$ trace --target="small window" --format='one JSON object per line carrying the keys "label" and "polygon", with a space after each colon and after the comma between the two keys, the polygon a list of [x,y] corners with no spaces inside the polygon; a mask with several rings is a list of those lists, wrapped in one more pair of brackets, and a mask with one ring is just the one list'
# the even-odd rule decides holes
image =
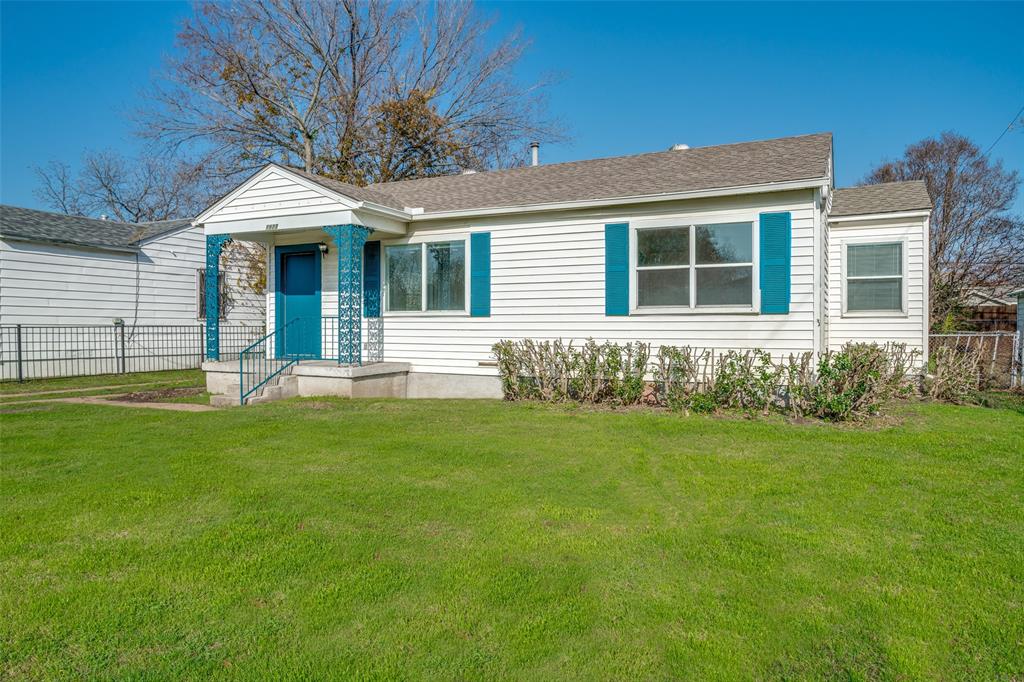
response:
{"label": "small window", "polygon": [[660,228],[645,228],[637,230],[637,307],[683,306],[690,307],[752,307],[754,289],[753,266],[753,222],[740,222]]}
{"label": "small window", "polygon": [[[206,269],[197,269],[197,315],[198,319],[202,320],[206,318]],[[221,304],[219,311],[219,318],[224,319],[227,315],[226,294],[224,284],[224,275],[221,271],[218,276],[219,299]]]}
{"label": "small window", "polygon": [[903,243],[862,244],[846,244],[846,311],[851,312],[903,312]]}
{"label": "small window", "polygon": [[466,248],[464,240],[385,246],[384,253],[386,276],[386,310],[390,312],[421,312],[425,311],[446,312],[464,312],[466,308]]}

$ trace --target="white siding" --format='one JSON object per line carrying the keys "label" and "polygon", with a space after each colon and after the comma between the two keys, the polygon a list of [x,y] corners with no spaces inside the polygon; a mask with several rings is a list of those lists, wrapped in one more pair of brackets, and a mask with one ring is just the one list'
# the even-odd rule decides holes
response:
{"label": "white siding", "polygon": [[[0,239],[0,324],[110,324],[118,317],[127,324],[200,324],[197,306],[197,270],[205,267],[205,240],[202,229],[194,227],[154,239],[144,244],[139,255]],[[236,304],[228,312],[228,322],[258,324],[263,321],[262,296],[235,291]],[[236,267],[227,267],[228,286],[236,285],[239,275]]]}
{"label": "white siding", "polygon": [[273,168],[269,168],[255,177],[236,194],[232,195],[210,215],[205,220],[206,224],[262,218],[273,219],[278,216],[296,213],[315,213],[345,210],[351,206],[328,196],[323,189],[285,174]]}
{"label": "white siding", "polygon": [[[413,224],[410,237],[460,235],[475,231],[490,231],[492,242],[492,291],[491,316],[484,318],[465,315],[413,315],[384,317],[385,360],[411,362],[413,371],[494,375],[495,368],[480,364],[492,362],[491,347],[497,340],[518,338],[632,341],[691,346],[718,350],[764,348],[776,356],[812,350],[814,335],[814,194],[809,190],[662,204],[656,208],[565,214],[560,217],[515,216],[472,222],[446,222],[435,225]],[[793,218],[791,312],[787,315],[726,314],[650,314],[615,317],[605,317],[604,224],[667,217],[714,221],[716,215],[790,210]],[[323,315],[336,316],[336,258],[333,253],[323,260]],[[279,244],[326,241],[321,232],[294,236],[277,235]],[[268,324],[273,325],[274,282],[268,277]]]}
{"label": "white siding", "polygon": [[[830,224],[828,249],[829,259],[829,348],[835,350],[848,342],[899,342],[926,353],[927,333],[927,253],[926,248],[927,220],[923,218],[895,220],[875,219],[850,223],[840,222]],[[888,316],[843,315],[843,281],[842,260],[843,244],[870,241],[894,241],[903,240],[906,244],[906,277],[907,311],[905,315]]]}

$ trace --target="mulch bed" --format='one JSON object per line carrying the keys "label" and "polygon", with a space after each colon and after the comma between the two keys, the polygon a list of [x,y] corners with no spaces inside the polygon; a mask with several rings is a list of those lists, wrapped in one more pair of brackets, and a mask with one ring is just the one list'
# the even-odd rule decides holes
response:
{"label": "mulch bed", "polygon": [[198,387],[177,387],[175,388],[169,388],[135,392],[116,396],[115,399],[120,401],[135,402],[160,402],[169,399],[196,396],[202,394],[205,389]]}

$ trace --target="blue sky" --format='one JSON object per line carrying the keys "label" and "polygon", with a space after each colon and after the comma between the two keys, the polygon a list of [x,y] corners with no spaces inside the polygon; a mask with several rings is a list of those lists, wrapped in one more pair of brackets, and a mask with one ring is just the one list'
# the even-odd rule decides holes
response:
{"label": "blue sky", "polygon": [[[966,134],[986,149],[1024,103],[1024,3],[978,4],[658,4],[483,2],[480,9],[497,17],[497,32],[521,25],[534,42],[518,71],[528,81],[554,71],[562,78],[549,94],[549,111],[565,124],[571,140],[542,147],[542,163],[662,150],[679,141],[695,146],[824,131],[835,134],[837,184],[855,184],[877,160],[897,156],[908,143],[950,129]],[[2,43],[0,79],[0,202],[35,207],[33,166],[54,158],[76,163],[84,150],[110,148],[132,154],[138,147],[128,115],[142,104],[142,92],[173,48],[178,21],[191,11],[188,4],[171,2],[103,3],[0,3]],[[1024,174],[1024,128],[1008,132],[991,154]]]}

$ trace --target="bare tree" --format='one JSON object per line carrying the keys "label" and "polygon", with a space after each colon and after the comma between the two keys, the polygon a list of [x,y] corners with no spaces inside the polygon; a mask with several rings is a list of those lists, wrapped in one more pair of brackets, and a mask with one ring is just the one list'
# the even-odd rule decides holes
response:
{"label": "bare tree", "polygon": [[1019,283],[1024,277],[1024,219],[1010,213],[1020,185],[1018,173],[1004,169],[1001,161],[991,161],[971,140],[952,132],[944,132],[937,138],[929,138],[908,146],[902,159],[885,162],[868,174],[864,182],[873,183],[920,179],[925,181],[934,204],[930,237],[930,259],[931,321],[934,326],[956,317],[964,306],[970,290],[976,287],[1000,287]]}
{"label": "bare tree", "polygon": [[154,156],[145,156],[142,160],[133,161],[113,152],[90,152],[84,155],[79,173],[75,176],[66,163],[54,161],[34,169],[40,182],[35,194],[51,208],[67,214],[79,215],[104,213],[122,222],[133,223],[191,217],[199,213],[211,199],[213,190],[203,179],[201,169],[187,163],[170,161]]}
{"label": "bare tree", "polygon": [[62,213],[70,215],[82,215],[88,211],[83,205],[84,198],[77,181],[71,168],[67,163],[51,159],[45,166],[37,167],[34,170],[40,185],[34,190],[34,194],[46,205]]}
{"label": "bare tree", "polygon": [[154,94],[155,107],[142,113],[143,134],[177,149],[184,145],[203,154],[203,167],[212,175],[229,176],[250,171],[268,161],[280,161],[358,184],[455,172],[460,168],[501,166],[521,162],[530,138],[554,139],[557,127],[541,116],[545,83],[521,86],[512,73],[527,44],[517,33],[489,47],[487,40],[491,26],[468,2],[392,3],[378,0],[255,0],[248,2],[199,4],[179,35],[180,56],[171,61],[163,83]]}

